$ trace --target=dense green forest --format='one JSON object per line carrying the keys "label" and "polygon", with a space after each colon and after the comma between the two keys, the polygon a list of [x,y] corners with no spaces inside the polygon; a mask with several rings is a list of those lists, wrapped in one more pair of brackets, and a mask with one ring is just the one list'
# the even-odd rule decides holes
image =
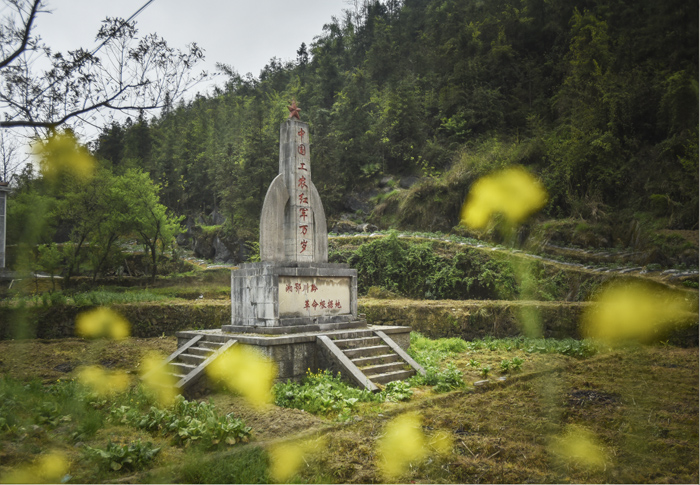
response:
{"label": "dense green forest", "polygon": [[[331,20],[310,46],[300,45],[295,61],[271,60],[257,77],[240,75],[232,66],[220,65],[228,80],[212,94],[167,107],[156,119],[138,118],[106,127],[91,149],[110,177],[135,177],[143,170],[159,187],[160,202],[174,214],[193,218],[216,211],[227,218],[222,230],[229,240],[256,241],[260,211],[267,187],[277,173],[279,124],[288,116],[286,107],[294,97],[302,108],[302,119],[310,124],[315,180],[332,226],[345,213],[354,212],[346,201],[355,194],[370,195],[371,209],[353,215],[384,229],[391,227],[449,232],[458,230],[460,208],[473,180],[495,169],[519,163],[541,179],[549,194],[548,204],[538,216],[540,222],[557,219],[613,228],[634,225],[658,229],[698,230],[698,5],[689,1],[623,0],[387,0],[367,3],[361,9]],[[398,179],[410,176],[420,178],[410,189],[398,190]],[[25,173],[18,192],[38,183]],[[377,189],[388,176],[389,189]],[[599,244],[614,246],[614,236]],[[59,232],[63,218],[53,219]],[[22,213],[17,203],[10,211]]]}

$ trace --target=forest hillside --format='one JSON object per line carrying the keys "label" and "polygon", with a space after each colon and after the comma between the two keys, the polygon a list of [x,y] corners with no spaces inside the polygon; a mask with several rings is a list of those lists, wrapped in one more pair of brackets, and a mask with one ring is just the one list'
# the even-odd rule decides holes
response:
{"label": "forest hillside", "polygon": [[[257,77],[238,73],[234,66],[220,65],[227,80],[214,93],[166,108],[156,119],[142,117],[106,127],[91,149],[105,171],[115,177],[136,177],[142,170],[160,187],[160,201],[186,228],[219,226],[216,234],[232,249],[257,240],[259,214],[268,185],[277,173],[279,124],[288,116],[286,106],[295,98],[310,126],[315,179],[332,229],[345,233],[363,223],[382,228],[475,235],[459,224],[459,211],[474,180],[504,166],[521,165],[539,178],[548,192],[547,206],[521,231],[558,244],[600,248],[665,248],[666,263],[673,254],[690,253],[684,262],[697,265],[698,198],[698,8],[695,2],[676,0],[599,1],[583,0],[389,0],[372,2],[329,21],[310,46],[300,45],[295,61],[271,60]],[[491,228],[475,236],[497,240],[503,235]],[[33,185],[31,173],[20,181],[19,193]],[[57,217],[54,226],[60,241],[62,218]],[[20,231],[8,228],[10,239]]]}

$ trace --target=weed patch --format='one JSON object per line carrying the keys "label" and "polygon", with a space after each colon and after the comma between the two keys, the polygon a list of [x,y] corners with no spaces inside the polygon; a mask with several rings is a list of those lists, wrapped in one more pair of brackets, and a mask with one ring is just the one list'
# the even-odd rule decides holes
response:
{"label": "weed patch", "polygon": [[380,396],[364,389],[361,390],[347,385],[340,377],[326,370],[315,373],[308,371],[304,379],[299,383],[288,381],[284,383],[278,383],[274,386],[275,404],[282,407],[301,409],[311,413],[325,415],[335,414],[339,418],[348,417],[350,413],[358,402],[381,402],[385,396]]}
{"label": "weed patch", "polygon": [[114,443],[109,443],[105,449],[97,448],[86,446],[85,451],[86,455],[95,462],[103,469],[110,469],[116,471],[123,469],[126,470],[133,470],[142,468],[155,458],[156,455],[160,452],[160,448],[155,448],[151,442],[143,443],[139,440],[125,445],[121,445]]}
{"label": "weed patch", "polygon": [[[163,436],[171,436],[174,444],[181,446],[185,445],[198,444],[210,449],[222,445],[233,445],[240,442],[248,442],[252,430],[243,421],[231,415],[219,416],[214,406],[210,403],[189,401],[179,395],[172,406],[165,408],[151,406],[146,414],[137,406],[120,405],[111,407],[110,418],[114,423],[127,424]],[[136,401],[144,402],[143,398]]]}
{"label": "weed patch", "polygon": [[[497,351],[504,351],[522,350],[527,353],[554,354],[560,354],[580,358],[590,357],[598,353],[599,349],[597,344],[591,340],[578,340],[569,338],[563,339],[518,337],[495,339],[487,337],[483,339],[474,340],[467,343],[465,350],[470,351],[484,350]],[[506,367],[510,368],[513,366],[513,362],[509,362]],[[518,361],[517,367],[519,368],[523,363]]]}

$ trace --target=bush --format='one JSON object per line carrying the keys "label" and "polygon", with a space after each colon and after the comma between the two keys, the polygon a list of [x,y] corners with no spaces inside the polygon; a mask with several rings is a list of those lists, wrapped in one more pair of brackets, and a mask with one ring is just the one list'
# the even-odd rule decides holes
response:
{"label": "bush", "polygon": [[516,287],[513,269],[509,263],[494,260],[473,249],[464,249],[451,258],[439,256],[435,249],[435,241],[420,242],[400,240],[395,231],[386,236],[361,245],[348,260],[358,270],[358,291],[362,294],[367,294],[372,287],[382,288],[383,292],[393,292],[407,297],[419,299],[463,299],[467,298],[490,299],[512,299],[516,293]]}

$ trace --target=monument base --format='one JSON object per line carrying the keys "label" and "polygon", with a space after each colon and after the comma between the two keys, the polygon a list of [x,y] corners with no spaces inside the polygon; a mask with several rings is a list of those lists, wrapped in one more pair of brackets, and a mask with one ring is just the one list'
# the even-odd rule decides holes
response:
{"label": "monument base", "polygon": [[276,362],[278,370],[277,381],[296,380],[302,379],[309,369],[316,371],[320,369],[342,370],[334,367],[317,343],[319,337],[326,336],[336,339],[349,339],[355,337],[366,337],[372,335],[377,331],[381,331],[392,338],[401,349],[408,350],[410,343],[410,326],[369,326],[365,324],[364,328],[354,329],[341,329],[329,331],[309,331],[293,334],[268,336],[245,333],[232,333],[221,330],[200,330],[184,331],[176,333],[178,340],[178,348],[182,348],[188,341],[200,335],[205,339],[222,343],[234,340],[240,344],[251,346],[259,351],[264,356]]}
{"label": "monument base", "polygon": [[272,334],[301,332],[313,330],[321,331],[362,326],[357,313],[357,271],[344,264],[292,262],[285,263],[262,262],[242,264],[240,269],[231,271],[231,296],[232,314],[231,325],[222,325],[222,330],[229,332],[248,332]]}
{"label": "monument base", "polygon": [[365,319],[353,321],[333,323],[317,324],[289,325],[273,327],[257,326],[246,326],[222,325],[222,331],[232,333],[249,333],[267,335],[274,335],[291,334],[307,332],[324,332],[347,329],[359,329],[368,328]]}

